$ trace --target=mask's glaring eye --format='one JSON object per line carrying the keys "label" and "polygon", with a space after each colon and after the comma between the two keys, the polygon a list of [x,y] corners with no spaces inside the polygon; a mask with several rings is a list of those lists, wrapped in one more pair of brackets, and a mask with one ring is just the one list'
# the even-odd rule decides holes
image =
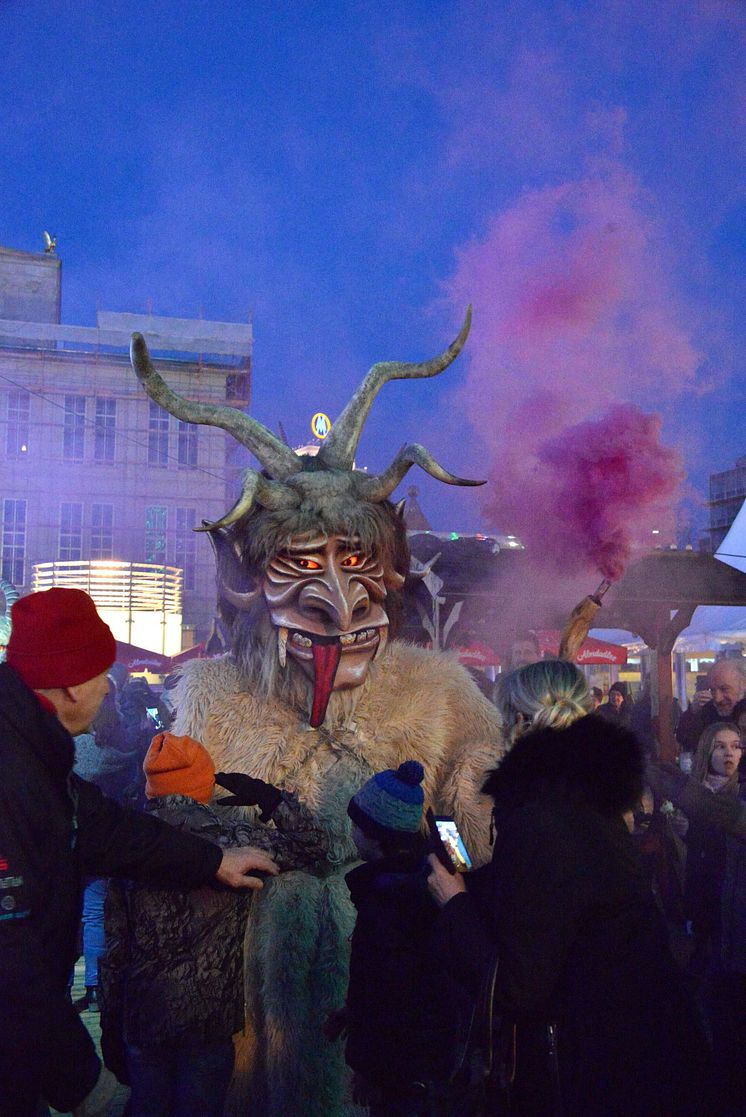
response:
{"label": "mask's glaring eye", "polygon": [[299,558],[294,561],[300,568],[306,570],[317,570],[321,569],[321,564],[312,559],[304,558]]}
{"label": "mask's glaring eye", "polygon": [[362,560],[360,554],[351,554],[342,559],[341,565],[346,568],[353,568],[359,566]]}

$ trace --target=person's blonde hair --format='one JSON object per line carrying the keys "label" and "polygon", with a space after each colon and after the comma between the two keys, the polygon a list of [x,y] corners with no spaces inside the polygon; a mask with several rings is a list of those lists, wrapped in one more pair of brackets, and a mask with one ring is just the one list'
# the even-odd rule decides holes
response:
{"label": "person's blonde hair", "polygon": [[[710,771],[710,763],[714,748],[715,737],[722,731],[728,731],[737,735],[739,741],[743,742],[743,736],[738,726],[733,721],[717,721],[708,726],[701,734],[693,761],[691,775],[702,783]],[[735,787],[738,782],[738,769],[728,782]]]}
{"label": "person's blonde hair", "polygon": [[588,713],[592,705],[588,685],[582,673],[575,665],[561,659],[544,659],[523,667],[498,678],[496,702],[511,743],[528,730],[541,728],[564,729]]}

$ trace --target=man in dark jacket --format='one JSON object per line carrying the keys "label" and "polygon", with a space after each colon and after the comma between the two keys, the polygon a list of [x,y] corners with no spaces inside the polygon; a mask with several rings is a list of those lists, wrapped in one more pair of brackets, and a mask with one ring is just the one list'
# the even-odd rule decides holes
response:
{"label": "man in dark jacket", "polygon": [[269,857],[254,849],[226,850],[121,807],[72,772],[74,735],[87,730],[107,690],[106,672],[115,658],[115,642],[88,595],[78,590],[57,588],[18,599],[12,610],[13,626],[5,664],[0,665],[0,1030],[0,1112],[5,1117],[35,1117],[44,1100],[57,1109],[85,1117],[103,1115],[117,1083],[98,1058],[92,1042],[66,994],[67,978],[75,960],[83,876],[125,876],[165,887],[191,888],[217,881],[233,887],[261,887],[260,880],[244,875],[253,869],[273,873],[278,870]]}
{"label": "man in dark jacket", "polygon": [[687,709],[681,716],[676,731],[676,737],[684,751],[695,753],[700,738],[705,729],[716,721],[731,721],[738,723],[739,716],[746,711],[746,666],[742,659],[723,659],[714,664],[708,675],[709,691],[698,691]]}

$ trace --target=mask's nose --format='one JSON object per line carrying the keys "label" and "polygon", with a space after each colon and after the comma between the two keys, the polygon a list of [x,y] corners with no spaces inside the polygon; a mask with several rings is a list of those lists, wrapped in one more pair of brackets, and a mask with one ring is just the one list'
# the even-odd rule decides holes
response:
{"label": "mask's nose", "polygon": [[367,591],[361,583],[341,578],[336,570],[330,566],[323,575],[304,586],[299,597],[299,604],[304,613],[309,614],[342,632],[348,631],[354,622],[364,620],[370,609],[370,599]]}

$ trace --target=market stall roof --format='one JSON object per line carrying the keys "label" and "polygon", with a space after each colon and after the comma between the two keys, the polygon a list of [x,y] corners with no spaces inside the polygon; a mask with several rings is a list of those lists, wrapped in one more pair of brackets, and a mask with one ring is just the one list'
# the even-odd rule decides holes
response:
{"label": "market stall roof", "polygon": [[497,667],[501,662],[499,655],[487,645],[478,641],[473,641],[467,646],[460,646],[455,649],[458,654],[459,661],[463,666],[480,668]]}
{"label": "market stall roof", "polygon": [[[624,646],[588,636],[579,649],[575,661],[578,665],[624,665],[627,661],[628,650]],[[538,639],[541,653],[556,656],[559,651],[561,635],[560,630],[537,630],[536,634]]]}
{"label": "market stall roof", "polygon": [[608,603],[599,614],[598,622],[611,626],[618,626],[638,633],[655,653],[653,705],[661,758],[672,761],[677,751],[672,728],[672,652],[678,637],[690,625],[696,608],[701,605],[746,605],[746,574],[709,554],[687,551],[669,550],[650,553],[628,567],[622,579],[610,593]]}
{"label": "market stall roof", "polygon": [[205,642],[200,642],[174,655],[171,659],[171,664],[174,668],[184,663],[196,658],[205,658],[208,654],[205,649]]}
{"label": "market stall roof", "polygon": [[164,674],[171,670],[171,657],[132,645],[125,642],[116,641],[117,651],[116,660],[124,665],[131,672],[143,672],[147,671],[153,674]]}
{"label": "market stall roof", "polygon": [[638,631],[632,617],[653,607],[674,611],[686,606],[709,605],[746,605],[746,574],[717,560],[713,555],[691,551],[667,550],[652,552],[629,566],[622,579],[609,595],[609,602],[596,619],[606,627],[617,627]]}

